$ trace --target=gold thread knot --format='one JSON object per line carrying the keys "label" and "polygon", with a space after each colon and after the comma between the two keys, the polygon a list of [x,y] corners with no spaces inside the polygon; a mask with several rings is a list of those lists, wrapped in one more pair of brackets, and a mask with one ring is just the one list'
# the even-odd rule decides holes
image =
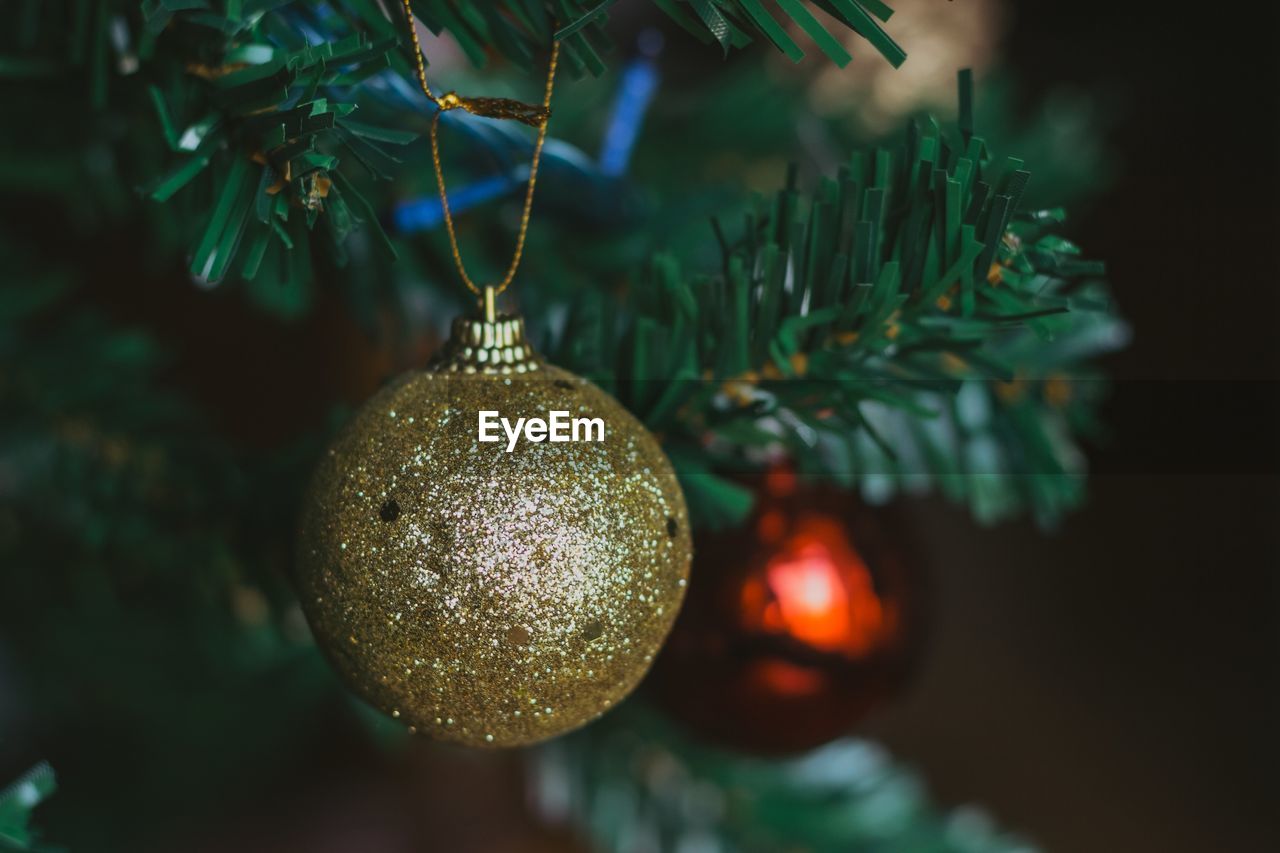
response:
{"label": "gold thread knot", "polygon": [[441,110],[460,108],[473,115],[497,119],[514,120],[535,128],[540,129],[546,124],[551,111],[544,106],[527,103],[512,99],[485,97],[464,97],[451,92],[442,96]]}
{"label": "gold thread knot", "polygon": [[418,80],[421,90],[438,107],[430,126],[430,136],[432,161],[439,191],[444,221],[455,266],[465,286],[477,296],[484,296],[481,287],[469,277],[461,256],[448,199],[439,148],[438,131],[440,116],[445,112],[459,108],[478,116],[519,121],[537,130],[525,196],[513,255],[503,278],[491,286],[495,295],[503,292],[511,283],[520,264],[526,239],[541,155],[551,111],[550,106],[559,53],[559,43],[553,40],[549,62],[543,102],[541,106],[505,98],[465,97],[451,91],[437,97],[432,91],[426,78],[426,61],[423,55],[410,0],[402,0],[405,17],[413,47]]}

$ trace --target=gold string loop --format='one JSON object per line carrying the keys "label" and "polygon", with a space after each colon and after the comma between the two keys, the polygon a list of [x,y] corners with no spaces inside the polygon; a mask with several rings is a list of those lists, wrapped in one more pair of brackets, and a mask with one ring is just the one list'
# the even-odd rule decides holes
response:
{"label": "gold string loop", "polygon": [[[521,261],[526,240],[541,154],[551,113],[550,106],[559,52],[558,41],[552,45],[543,103],[539,105],[503,98],[461,96],[451,91],[438,96],[433,93],[426,78],[425,61],[412,13],[411,0],[402,0],[416,60],[418,81],[423,93],[438,107],[430,126],[430,138],[433,164],[441,201],[443,216],[455,265],[464,284],[492,310],[492,296],[502,293],[512,282]],[[537,129],[527,188],[513,256],[504,277],[494,284],[482,286],[476,284],[468,274],[459,249],[452,215],[449,205],[439,149],[438,128],[441,115],[456,108],[474,115],[496,119],[517,121]]]}

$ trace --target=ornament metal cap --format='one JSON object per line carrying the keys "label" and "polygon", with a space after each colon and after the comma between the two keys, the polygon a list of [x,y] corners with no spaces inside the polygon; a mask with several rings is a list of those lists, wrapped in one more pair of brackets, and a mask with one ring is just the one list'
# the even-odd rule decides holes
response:
{"label": "ornament metal cap", "polygon": [[483,314],[481,318],[461,316],[453,321],[450,337],[429,369],[440,372],[503,375],[530,373],[539,369],[540,359],[526,340],[523,318],[517,315],[497,314],[495,302],[496,290],[490,286],[484,289]]}

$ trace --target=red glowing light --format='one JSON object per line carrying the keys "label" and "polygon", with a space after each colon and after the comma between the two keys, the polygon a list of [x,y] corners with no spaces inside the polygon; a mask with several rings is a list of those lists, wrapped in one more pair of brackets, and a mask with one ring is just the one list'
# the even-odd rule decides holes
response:
{"label": "red glowing light", "polygon": [[861,556],[854,550],[840,524],[826,517],[814,516],[798,519],[782,547],[761,571],[749,578],[742,588],[741,610],[746,627],[774,634],[784,633],[818,650],[841,653],[854,658],[873,652],[882,639],[888,626],[882,602],[874,589],[871,573]]}

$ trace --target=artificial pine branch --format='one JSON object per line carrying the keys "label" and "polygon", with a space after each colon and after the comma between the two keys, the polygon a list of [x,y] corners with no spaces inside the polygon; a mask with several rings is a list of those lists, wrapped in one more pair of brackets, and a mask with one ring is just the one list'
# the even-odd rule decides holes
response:
{"label": "artificial pine branch", "polygon": [[[704,492],[706,468],[758,464],[785,451],[802,469],[825,471],[881,500],[898,491],[935,488],[969,504],[979,518],[991,522],[1027,506],[1049,524],[1082,498],[1084,461],[1070,434],[1090,425],[1101,386],[1088,359],[1123,343],[1126,333],[1098,276],[1103,271],[1058,234],[1061,211],[1017,212],[1029,175],[1018,158],[993,159],[966,114],[949,133],[932,121],[912,123],[902,148],[859,152],[806,195],[791,181],[774,199],[756,203],[733,243],[725,243],[719,272],[690,274],[671,256],[657,256],[632,291],[629,321],[605,322],[608,312],[580,305],[564,337],[560,360],[602,380],[669,442],[700,482],[690,486]],[[706,519],[734,520],[748,509],[737,492],[720,490],[727,505],[707,508]],[[964,76],[961,103],[971,103]]]}
{"label": "artificial pine branch", "polygon": [[[449,31],[474,63],[482,65],[489,50],[497,50],[510,60],[531,69],[533,57],[543,50],[553,36],[562,41],[564,60],[578,73],[600,74],[607,65],[601,55],[611,48],[603,27],[616,0],[498,0],[476,4],[465,0],[414,0],[413,9],[421,21],[435,33]],[[879,25],[892,15],[892,10],[880,0],[819,0],[811,5],[799,0],[778,0],[774,14],[759,0],[653,0],[653,4],[673,21],[700,41],[718,45],[725,52],[763,38],[794,61],[802,59],[805,51],[787,34],[786,22],[802,29],[826,56],[842,67],[852,58],[840,42],[810,11],[810,5],[820,9],[841,25],[865,38],[896,67],[904,61],[907,55]]]}
{"label": "artificial pine branch", "polygon": [[[313,237],[336,263],[345,263],[348,238],[360,230],[371,235],[370,245],[393,257],[394,251],[361,187],[371,178],[385,178],[401,162],[388,150],[415,139],[414,133],[374,125],[358,117],[358,103],[350,97],[357,84],[390,67],[404,64],[397,49],[404,29],[384,17],[358,16],[339,6],[290,3],[203,4],[106,0],[92,4],[28,4],[16,11],[27,35],[10,61],[0,60],[0,76],[14,77],[14,60],[41,58],[39,80],[52,90],[67,76],[88,78],[92,105],[151,128],[168,151],[146,158],[156,174],[138,188],[153,201],[168,204],[183,227],[190,274],[210,285],[228,277],[246,281],[259,304],[280,314],[296,314],[305,308],[310,288]],[[72,132],[108,118],[91,113]],[[108,135],[86,132],[86,146]]]}
{"label": "artificial pine branch", "polygon": [[[842,738],[799,757],[781,760],[744,755],[697,742],[637,702],[629,702],[598,723],[537,749],[535,767],[545,784],[535,786],[535,803],[550,813],[567,817],[593,844],[593,849],[615,853],[634,849],[635,838],[651,839],[663,849],[697,848],[755,853],[796,848],[817,853],[901,853],[906,850],[939,853],[1036,853],[1039,847],[996,824],[987,814],[973,807],[946,810],[933,801],[918,774],[893,759],[882,747],[862,739]],[[648,774],[634,772],[636,767],[661,769]]]}
{"label": "artificial pine branch", "polygon": [[[160,47],[172,50],[171,62],[181,63],[187,73],[168,75],[166,88],[150,87],[151,99],[176,162],[145,190],[154,201],[166,201],[197,177],[204,177],[213,206],[190,258],[190,273],[212,283],[232,274],[257,284],[254,291],[285,312],[296,312],[310,276],[307,244],[319,221],[339,264],[345,261],[345,243],[352,231],[363,224],[375,238],[374,245],[395,256],[372,207],[349,175],[351,163],[376,178],[386,178],[399,161],[385,147],[409,143],[415,134],[366,124],[353,117],[359,104],[334,100],[333,95],[388,67],[398,40],[396,33],[374,29],[334,29],[333,40],[311,43],[307,18],[283,10],[272,16],[236,5],[239,12],[176,12],[164,24]],[[183,116],[179,121],[173,104],[181,105]]]}
{"label": "artificial pine branch", "polygon": [[[0,45],[0,77],[50,81],[72,74],[86,80],[91,106],[119,110],[145,102],[157,135],[169,149],[161,170],[141,187],[154,202],[169,202],[181,192],[189,271],[200,282],[243,279],[258,302],[278,314],[295,315],[306,309],[314,241],[340,266],[347,261],[349,237],[363,229],[371,247],[392,258],[396,252],[367,196],[367,178],[388,178],[400,161],[388,148],[412,141],[413,134],[357,119],[356,85],[389,68],[403,80],[412,77],[404,49],[405,24],[391,5],[372,0],[342,0],[321,6],[287,1],[216,4],[113,0],[63,5],[26,0],[13,6],[7,43]],[[448,31],[477,65],[493,50],[526,68],[553,37],[563,38],[567,65],[597,75],[606,69],[599,53],[608,47],[602,28],[610,3],[588,5],[577,0],[465,3],[454,0],[417,0],[414,12],[434,32]],[[664,0],[658,3],[673,19],[727,49],[763,35],[795,60],[804,54],[757,0]],[[874,22],[891,14],[882,3],[865,0],[825,0],[817,4],[846,26],[864,35],[896,65],[905,56]],[[788,0],[779,7],[840,65],[850,57],[799,0]]]}

